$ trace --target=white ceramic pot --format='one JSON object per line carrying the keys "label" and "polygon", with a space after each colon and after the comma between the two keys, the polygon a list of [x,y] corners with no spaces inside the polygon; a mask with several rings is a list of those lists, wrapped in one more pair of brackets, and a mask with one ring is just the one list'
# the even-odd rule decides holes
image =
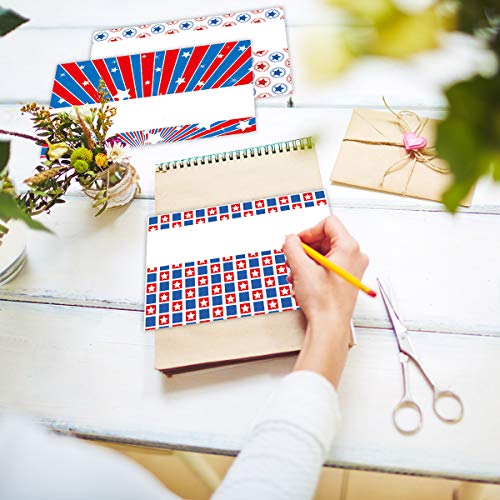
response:
{"label": "white ceramic pot", "polygon": [[16,277],[24,265],[26,260],[26,245],[27,229],[24,223],[17,220],[10,220],[8,223],[2,222],[0,223],[9,229],[7,233],[1,238],[0,253],[0,286],[2,286]]}

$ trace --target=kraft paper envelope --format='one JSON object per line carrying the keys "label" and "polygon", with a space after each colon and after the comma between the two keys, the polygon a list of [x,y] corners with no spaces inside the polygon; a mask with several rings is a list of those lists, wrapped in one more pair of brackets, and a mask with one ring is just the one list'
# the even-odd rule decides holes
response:
{"label": "kraft paper envelope", "polygon": [[[227,153],[177,162],[156,168],[156,214],[179,211],[301,192],[321,190],[322,184],[314,148],[310,142],[302,140],[269,147],[252,148],[243,152]],[[160,329],[155,331],[155,368],[168,374],[206,367],[292,353],[300,349],[304,335],[305,323],[303,314],[299,309],[272,314],[266,314],[227,320]],[[299,143],[300,147],[289,147]]]}
{"label": "kraft paper envelope", "polygon": [[[397,118],[390,112],[362,109],[354,109],[334,167],[330,178],[332,182],[347,185],[429,200],[440,201],[443,193],[452,181],[450,172],[443,173],[435,170],[423,161],[415,160],[412,154],[405,160],[408,155],[403,143],[403,133],[398,124]],[[427,121],[422,131],[418,135],[427,139],[428,147],[432,147],[435,143],[437,120],[420,118]],[[448,166],[443,160],[427,154],[427,158],[437,170],[444,169]],[[412,131],[418,127],[418,119],[411,115],[403,115]],[[462,203],[463,206],[470,206],[473,193],[472,190]]]}

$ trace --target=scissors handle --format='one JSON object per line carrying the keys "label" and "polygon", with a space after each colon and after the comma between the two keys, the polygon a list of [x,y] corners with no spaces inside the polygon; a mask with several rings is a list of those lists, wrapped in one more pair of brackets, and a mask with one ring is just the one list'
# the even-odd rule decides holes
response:
{"label": "scissors handle", "polygon": [[[460,397],[452,391],[447,389],[439,389],[433,386],[433,408],[434,412],[438,418],[447,423],[456,423],[462,420],[464,413],[464,406]],[[450,402],[454,408],[447,412],[442,406],[449,406]]]}
{"label": "scissors handle", "polygon": [[392,416],[394,425],[399,432],[403,434],[410,435],[417,433],[422,427],[423,419],[422,412],[418,404],[412,399],[408,397],[403,397],[399,403],[394,408]]}
{"label": "scissors handle", "polygon": [[409,383],[409,372],[408,374],[409,356],[400,351],[400,361],[402,369],[403,379],[403,385],[404,391],[402,399],[400,401],[395,407],[392,415],[394,424],[397,430],[403,434],[409,435],[414,434],[420,430],[422,426],[423,420],[422,412],[419,406],[413,399],[410,394]]}

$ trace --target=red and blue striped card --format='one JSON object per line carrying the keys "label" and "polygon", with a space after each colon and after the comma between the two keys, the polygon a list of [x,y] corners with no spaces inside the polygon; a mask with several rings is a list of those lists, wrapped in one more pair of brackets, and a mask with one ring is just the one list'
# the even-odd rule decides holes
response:
{"label": "red and blue striped card", "polygon": [[241,40],[145,53],[61,64],[57,67],[50,104],[52,108],[64,110],[71,106],[96,105],[99,99],[98,90],[100,82],[104,82],[108,93],[118,110],[110,133],[118,136],[131,146],[137,146],[251,132],[256,130],[254,99],[251,44],[249,40]]}

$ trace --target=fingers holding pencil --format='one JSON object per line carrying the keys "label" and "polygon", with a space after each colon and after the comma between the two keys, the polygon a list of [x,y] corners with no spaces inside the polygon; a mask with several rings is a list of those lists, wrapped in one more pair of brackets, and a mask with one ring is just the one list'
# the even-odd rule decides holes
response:
{"label": "fingers holding pencil", "polygon": [[[363,289],[360,281],[368,264],[368,257],[361,252],[357,243],[337,217],[332,216],[323,220],[315,226],[296,235],[287,236],[283,249],[287,259],[287,263],[291,270],[288,280],[292,285],[297,299],[307,316],[307,310],[328,310],[336,308],[335,303],[339,304],[351,315],[357,295],[359,289]],[[309,245],[313,251],[318,251],[319,255],[310,256],[312,252],[306,253],[303,243]],[[345,279],[347,275],[353,278],[350,282]],[[332,272],[332,267],[342,272]],[[328,262],[319,262],[321,258]],[[364,287],[367,293],[371,289]]]}
{"label": "fingers holding pencil", "polygon": [[343,247],[349,251],[354,251],[359,250],[359,246],[357,242],[348,231],[338,217],[332,215],[322,220],[315,226],[301,232],[298,235],[302,242],[310,246],[324,255],[328,254],[339,247]]}

